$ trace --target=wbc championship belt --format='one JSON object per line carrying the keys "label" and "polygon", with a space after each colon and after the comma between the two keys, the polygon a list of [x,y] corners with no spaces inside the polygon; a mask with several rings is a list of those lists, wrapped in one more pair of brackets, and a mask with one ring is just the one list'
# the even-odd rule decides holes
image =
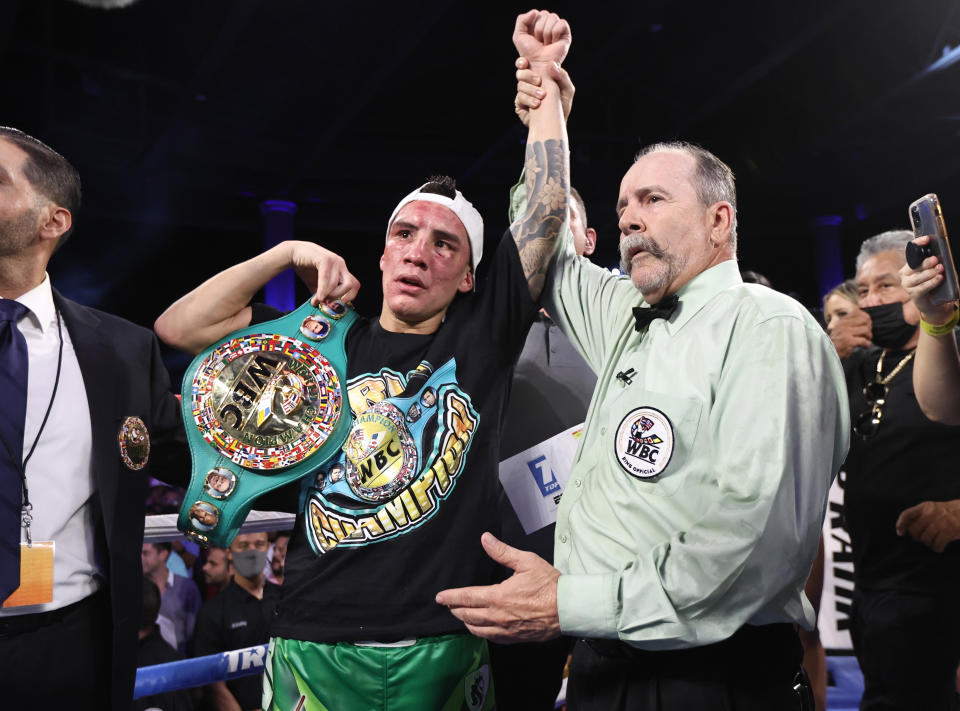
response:
{"label": "wbc championship belt", "polygon": [[201,544],[228,548],[258,496],[301,478],[336,454],[350,431],[352,422],[345,384],[346,365],[345,336],[357,317],[353,310],[337,300],[314,307],[308,302],[284,317],[236,331],[221,342],[200,353],[189,366],[182,385],[182,411],[192,458],[191,481],[178,517],[178,528]]}

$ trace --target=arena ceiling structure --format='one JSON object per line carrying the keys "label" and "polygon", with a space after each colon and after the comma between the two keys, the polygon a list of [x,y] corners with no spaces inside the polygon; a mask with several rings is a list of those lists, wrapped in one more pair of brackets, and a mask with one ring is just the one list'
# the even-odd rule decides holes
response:
{"label": "arena ceiling structure", "polygon": [[[75,163],[83,178],[86,199],[74,235],[52,262],[53,282],[67,295],[147,325],[174,299],[223,267],[251,256],[263,249],[262,202],[276,199],[296,204],[295,235],[339,251],[364,285],[357,305],[368,313],[379,309],[378,256],[387,218],[398,200],[432,174],[451,174],[485,217],[487,244],[495,244],[507,226],[507,192],[522,168],[525,132],[514,115],[512,26],[525,5],[418,0],[407,2],[334,3],[317,0],[139,0],[111,10],[67,0],[5,0],[0,45],[4,77],[0,85],[1,124],[16,126],[48,142]],[[906,205],[928,191],[940,194],[947,222],[960,235],[960,4],[952,0],[816,0],[804,3],[646,0],[638,2],[558,2],[551,8],[570,20],[574,44],[566,63],[578,90],[569,126],[573,183],[586,199],[590,222],[601,235],[597,262],[615,266],[618,234],[614,210],[620,179],[638,149],[648,142],[680,138],[704,145],[730,164],[738,177],[741,267],[763,272],[779,288],[814,306],[828,280],[851,275],[859,241],[880,230],[906,226]]]}

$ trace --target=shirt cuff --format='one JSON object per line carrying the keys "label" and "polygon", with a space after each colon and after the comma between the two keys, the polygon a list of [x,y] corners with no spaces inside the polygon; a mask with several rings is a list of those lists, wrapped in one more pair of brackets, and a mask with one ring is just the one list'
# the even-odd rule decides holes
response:
{"label": "shirt cuff", "polygon": [[613,573],[595,575],[565,574],[560,576],[558,583],[558,610],[561,630],[567,635],[580,637],[603,638],[618,638],[619,594],[619,576]]}

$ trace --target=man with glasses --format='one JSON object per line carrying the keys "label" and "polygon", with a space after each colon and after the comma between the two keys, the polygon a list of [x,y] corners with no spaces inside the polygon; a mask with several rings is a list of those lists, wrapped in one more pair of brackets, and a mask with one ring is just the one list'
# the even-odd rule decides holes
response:
{"label": "man with glasses", "polygon": [[[915,351],[919,337],[920,314],[901,284],[899,273],[905,262],[904,247],[914,237],[910,231],[888,231],[865,240],[858,255],[856,281],[860,307],[870,320],[872,346],[843,354],[850,401],[853,434],[846,464],[845,518],[853,549],[855,590],[851,625],[855,650],[865,677],[864,710],[904,708],[957,709],[955,674],[960,658],[960,546],[948,544],[960,537],[960,482],[955,461],[960,450],[960,429],[929,421],[918,407],[912,384]],[[838,346],[848,340],[846,331],[863,327],[844,317],[830,334]]]}

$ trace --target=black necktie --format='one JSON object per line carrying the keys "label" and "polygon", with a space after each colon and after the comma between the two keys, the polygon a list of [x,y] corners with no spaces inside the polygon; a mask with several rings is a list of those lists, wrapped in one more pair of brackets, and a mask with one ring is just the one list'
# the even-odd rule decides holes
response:
{"label": "black necktie", "polygon": [[674,294],[669,297],[663,299],[658,303],[649,307],[633,307],[633,314],[636,320],[635,329],[639,332],[645,330],[653,320],[658,318],[669,319],[676,309],[679,304],[679,300],[678,295]]}
{"label": "black necktie", "polygon": [[0,601],[5,600],[19,585],[20,559],[20,534],[22,495],[21,464],[23,456],[24,428],[26,415],[28,360],[26,341],[17,326],[17,321],[28,312],[28,308],[13,300],[0,299]]}

